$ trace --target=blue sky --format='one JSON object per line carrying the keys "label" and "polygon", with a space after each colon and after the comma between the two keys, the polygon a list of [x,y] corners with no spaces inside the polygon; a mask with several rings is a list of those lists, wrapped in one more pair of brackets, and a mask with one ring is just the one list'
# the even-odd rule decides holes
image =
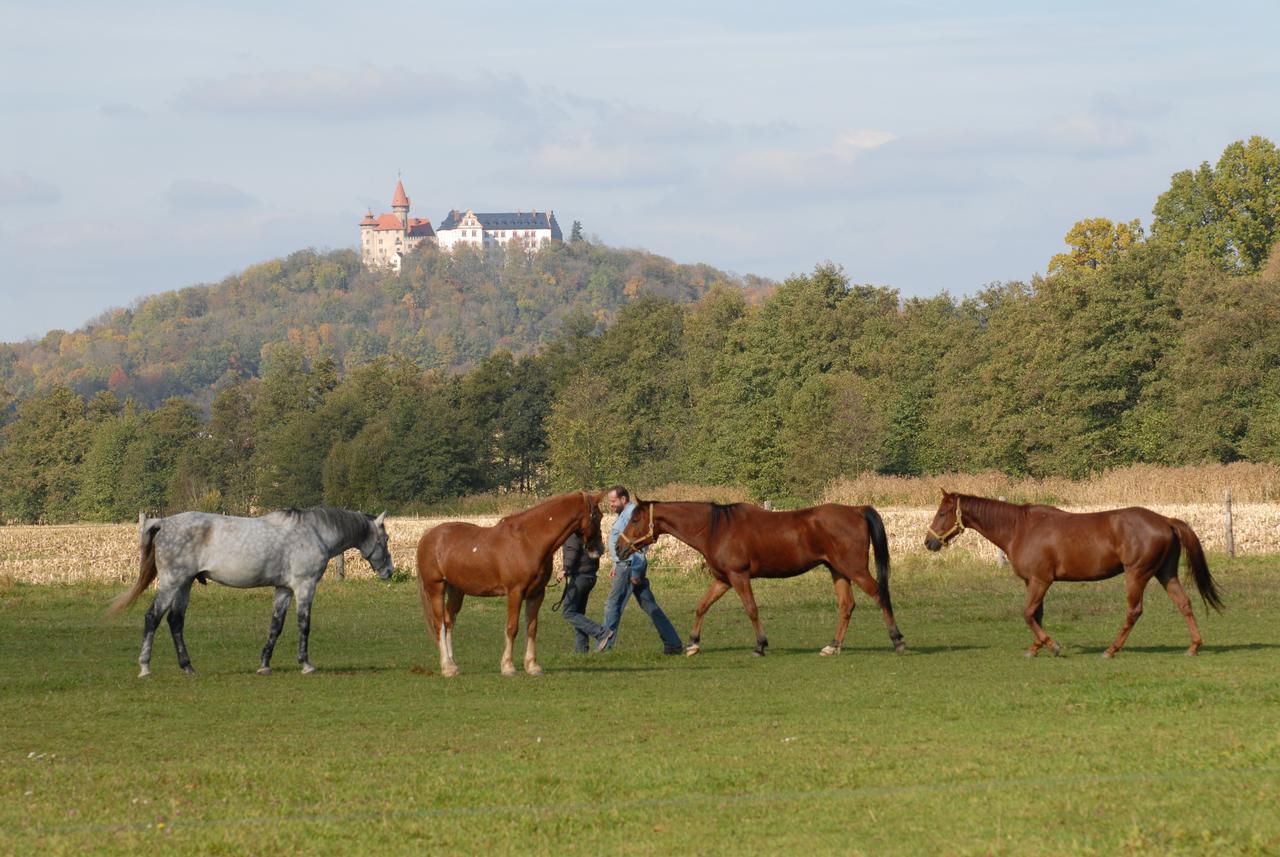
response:
{"label": "blue sky", "polygon": [[1228,142],[1258,133],[1280,142],[1280,2],[1249,0],[1215,7],[1185,2],[906,2],[750,4],[721,2],[507,3],[478,4],[0,2],[0,340],[11,341],[78,324],[147,294],[218,279],[256,262],[304,247],[354,247],[365,207],[385,212],[399,171],[418,215],[439,223],[449,209],[553,209],[565,230],[575,218],[602,241],[779,279],[829,259],[842,265],[852,280],[900,288],[904,295],[967,294],[992,281],[1028,278],[1043,268],[1074,221],[1092,216],[1144,220],[1174,172],[1216,159]]}

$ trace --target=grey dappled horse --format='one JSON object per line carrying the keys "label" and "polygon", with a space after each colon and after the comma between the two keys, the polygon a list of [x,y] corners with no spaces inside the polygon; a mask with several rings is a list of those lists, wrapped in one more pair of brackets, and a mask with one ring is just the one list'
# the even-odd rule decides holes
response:
{"label": "grey dappled horse", "polygon": [[235,517],[191,511],[159,519],[139,514],[140,574],[133,588],[115,601],[109,611],[114,615],[130,605],[158,577],[157,594],[145,615],[139,677],[148,677],[154,633],[166,611],[181,670],[195,673],[181,635],[193,580],[206,584],[209,579],[238,588],[275,586],[275,598],[270,628],[258,673],[269,676],[271,656],[291,600],[296,596],[299,633],[298,659],[304,674],[316,671],[308,659],[309,612],[317,584],[331,558],[356,547],[382,580],[390,577],[393,570],[382,513],[375,518],[362,512],[333,508],[287,509],[255,518]]}

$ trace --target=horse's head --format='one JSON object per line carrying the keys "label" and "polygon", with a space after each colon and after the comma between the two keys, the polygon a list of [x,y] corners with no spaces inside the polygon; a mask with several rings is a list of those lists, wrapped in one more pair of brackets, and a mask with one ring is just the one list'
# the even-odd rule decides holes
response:
{"label": "horse's head", "polygon": [[949,493],[944,490],[939,508],[929,528],[925,540],[925,546],[929,551],[936,552],[947,546],[965,530],[959,495]]}
{"label": "horse's head", "polygon": [[601,557],[604,551],[601,532],[601,525],[602,515],[599,505],[604,496],[605,492],[592,493],[585,490],[582,494],[584,501],[584,505],[577,529],[577,533],[582,540],[587,555],[595,560]]}
{"label": "horse's head", "polygon": [[376,573],[380,579],[387,580],[393,575],[394,567],[389,550],[387,534],[384,523],[386,513],[384,511],[375,518],[370,518],[366,536],[359,546],[360,552]]}
{"label": "horse's head", "polygon": [[635,508],[627,525],[619,535],[617,551],[620,559],[624,559],[654,543],[656,539],[654,519],[654,502],[637,500]]}

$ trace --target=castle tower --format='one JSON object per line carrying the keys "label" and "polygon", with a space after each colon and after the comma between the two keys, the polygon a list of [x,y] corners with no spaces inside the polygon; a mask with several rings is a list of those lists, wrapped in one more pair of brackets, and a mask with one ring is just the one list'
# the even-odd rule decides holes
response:
{"label": "castle tower", "polygon": [[398,178],[392,202],[392,211],[400,220],[406,229],[409,227],[409,219],[408,215],[410,206],[410,201],[403,188],[402,183]]}

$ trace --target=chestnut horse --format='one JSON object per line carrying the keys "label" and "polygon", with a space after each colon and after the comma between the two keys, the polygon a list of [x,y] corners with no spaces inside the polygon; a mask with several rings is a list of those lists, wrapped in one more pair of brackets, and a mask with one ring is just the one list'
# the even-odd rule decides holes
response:
{"label": "chestnut horse", "polygon": [[579,533],[590,556],[597,557],[602,553],[599,503],[604,494],[581,491],[559,495],[519,513],[505,517],[490,528],[463,522],[448,522],[432,528],[421,537],[417,549],[417,575],[426,622],[439,647],[442,675],[454,676],[459,672],[453,656],[452,630],[464,596],[507,596],[506,645],[500,662],[503,675],[516,675],[513,659],[514,638],[518,629],[520,605],[525,602],[527,643],[523,666],[529,675],[541,675],[535,652],[538,614],[552,570],[552,556],[573,531]]}
{"label": "chestnut horse", "polygon": [[[732,587],[738,594],[757,634],[756,656],[764,656],[768,641],[760,621],[750,581],[754,578],[784,578],[800,575],[818,565],[826,565],[832,576],[840,612],[834,640],[820,651],[822,655],[839,654],[854,607],[851,583],[855,583],[880,606],[894,649],[901,654],[906,645],[894,619],[889,590],[889,552],[882,519],[873,507],[829,504],[792,511],[771,511],[746,503],[723,505],[713,503],[637,501],[637,507],[620,537],[619,555],[624,557],[654,542],[660,535],[669,534],[703,554],[714,579],[698,605],[686,655],[696,655],[700,649],[700,633],[704,616],[711,606]],[[879,581],[868,574],[868,548],[873,548]]]}
{"label": "chestnut horse", "polygon": [[1198,590],[1206,605],[1220,611],[1222,603],[1195,533],[1185,522],[1138,506],[1093,513],[1071,513],[1046,505],[1022,505],[945,491],[924,543],[927,549],[937,552],[969,527],[1004,551],[1015,573],[1023,580],[1028,594],[1023,616],[1035,639],[1026,654],[1033,658],[1046,645],[1057,655],[1061,647],[1047,635],[1042,625],[1045,592],[1054,581],[1098,581],[1125,573],[1128,610],[1124,624],[1114,642],[1102,654],[1109,659],[1120,650],[1143,610],[1144,589],[1154,575],[1185,618],[1192,641],[1186,655],[1195,655],[1203,642],[1188,597],[1178,579],[1179,553],[1184,549]]}

